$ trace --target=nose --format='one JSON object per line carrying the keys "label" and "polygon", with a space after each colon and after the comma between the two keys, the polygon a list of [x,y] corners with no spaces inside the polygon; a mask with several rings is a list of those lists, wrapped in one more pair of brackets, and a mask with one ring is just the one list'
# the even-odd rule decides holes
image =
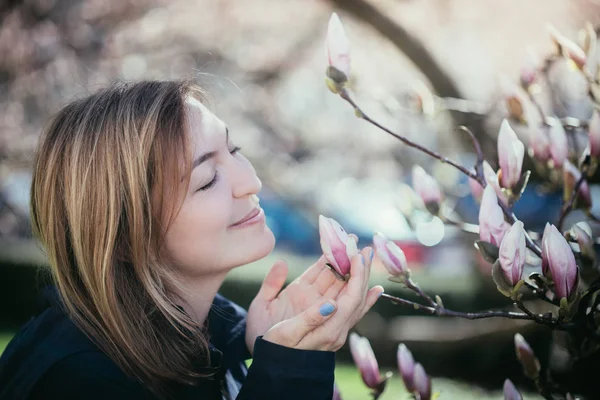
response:
{"label": "nose", "polygon": [[232,193],[235,198],[241,198],[259,193],[262,188],[262,182],[258,177],[254,168],[248,159],[246,159],[243,155],[239,154],[235,158],[231,158],[231,162],[230,165],[232,169],[231,174],[232,178]]}

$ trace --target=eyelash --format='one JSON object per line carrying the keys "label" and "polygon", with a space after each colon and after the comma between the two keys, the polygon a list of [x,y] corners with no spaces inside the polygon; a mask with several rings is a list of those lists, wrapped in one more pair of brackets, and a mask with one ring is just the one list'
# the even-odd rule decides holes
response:
{"label": "eyelash", "polygon": [[[215,173],[215,175],[213,179],[207,184],[197,190],[198,191],[205,191],[209,189],[215,185],[218,182],[219,178],[218,173]],[[230,152],[230,154],[234,155],[241,150],[241,148],[236,146]]]}

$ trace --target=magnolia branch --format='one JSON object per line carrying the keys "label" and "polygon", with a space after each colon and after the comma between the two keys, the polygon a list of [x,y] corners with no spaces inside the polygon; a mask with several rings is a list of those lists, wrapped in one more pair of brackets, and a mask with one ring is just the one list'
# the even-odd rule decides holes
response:
{"label": "magnolia branch", "polygon": [[451,165],[458,169],[466,175],[474,179],[478,179],[477,174],[461,165],[455,161],[438,153],[416,143],[403,136],[399,135],[372,119],[360,109],[360,108],[351,98],[345,88],[339,92],[341,97],[353,106],[359,117],[369,122],[375,126],[400,140],[410,147],[416,148],[417,149],[444,163]]}
{"label": "magnolia branch", "polygon": [[[478,152],[478,161],[475,169],[469,169],[451,159],[414,142],[403,136],[396,133],[372,119],[358,106],[350,96],[346,88],[342,88],[339,92],[340,97],[348,102],[354,109],[358,117],[363,119],[368,122],[398,139],[407,145],[421,151],[438,160],[454,167],[460,171],[468,177],[473,179],[480,183],[482,187],[486,187],[487,183],[484,177],[481,165],[484,161],[479,161],[482,156],[481,149],[474,135],[467,129],[465,129],[471,136],[475,144],[476,151]],[[507,217],[508,221],[513,224],[518,220],[510,208],[499,199],[498,203]],[[535,254],[541,257],[541,249],[535,243],[527,233],[525,233],[527,247],[532,250]]]}
{"label": "magnolia branch", "polygon": [[566,217],[572,210],[581,188],[586,179],[587,167],[583,167],[581,172],[581,176],[576,183],[569,199],[562,207],[561,212],[558,223],[558,229],[561,230],[564,223]]}

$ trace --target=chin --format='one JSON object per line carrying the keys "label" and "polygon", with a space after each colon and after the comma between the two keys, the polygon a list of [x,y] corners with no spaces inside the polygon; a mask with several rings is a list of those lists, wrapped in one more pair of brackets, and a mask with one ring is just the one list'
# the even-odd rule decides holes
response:
{"label": "chin", "polygon": [[249,240],[246,241],[238,254],[244,254],[246,257],[238,263],[235,263],[241,266],[247,264],[257,261],[269,255],[273,250],[275,246],[275,237],[271,230],[265,224],[263,231],[260,233],[255,233],[251,235]]}

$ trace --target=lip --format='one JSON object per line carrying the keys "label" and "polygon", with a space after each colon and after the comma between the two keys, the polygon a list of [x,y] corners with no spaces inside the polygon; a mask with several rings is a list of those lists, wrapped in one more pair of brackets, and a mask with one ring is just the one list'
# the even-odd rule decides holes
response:
{"label": "lip", "polygon": [[238,227],[247,225],[259,222],[263,220],[264,218],[264,213],[262,207],[258,207],[254,209],[239,221],[231,225],[230,227]]}

